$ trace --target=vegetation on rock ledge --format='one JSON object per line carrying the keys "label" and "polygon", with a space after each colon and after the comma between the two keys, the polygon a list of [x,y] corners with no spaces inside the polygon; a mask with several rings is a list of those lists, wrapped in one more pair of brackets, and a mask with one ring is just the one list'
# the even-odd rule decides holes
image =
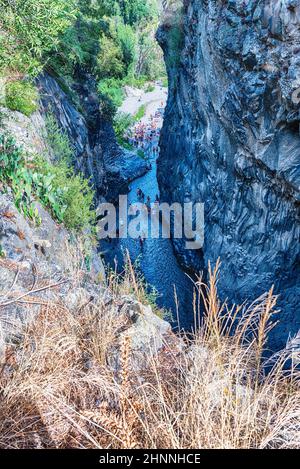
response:
{"label": "vegetation on rock ledge", "polygon": [[0,182],[5,183],[11,188],[17,208],[27,217],[39,224],[40,220],[35,201],[39,201],[44,207],[49,209],[56,221],[65,224],[66,228],[78,231],[91,230],[96,218],[93,208],[94,193],[86,179],[81,175],[75,173],[64,158],[53,165],[40,156],[33,161],[27,161],[26,156],[22,149],[16,145],[14,138],[3,133],[0,137]]}
{"label": "vegetation on rock ledge", "polygon": [[14,81],[7,84],[5,90],[5,103],[7,107],[11,110],[20,112],[29,117],[30,115],[38,109],[38,94],[36,89],[30,82],[22,81]]}

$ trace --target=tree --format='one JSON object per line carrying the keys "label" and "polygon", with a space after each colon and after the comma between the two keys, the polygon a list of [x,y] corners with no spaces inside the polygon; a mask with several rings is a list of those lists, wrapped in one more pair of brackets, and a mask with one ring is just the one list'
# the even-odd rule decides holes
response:
{"label": "tree", "polygon": [[123,61],[125,68],[126,74],[127,76],[130,72],[133,73],[133,69],[137,58],[137,50],[136,52],[137,44],[136,35],[134,31],[130,25],[127,25],[120,21],[117,26],[117,41],[121,48],[123,57]]}
{"label": "tree", "polygon": [[103,14],[111,16],[115,16],[120,15],[123,19],[125,24],[133,26],[140,22],[142,19],[147,18],[153,17],[153,15],[157,14],[157,4],[156,0],[100,0],[102,3]]}
{"label": "tree", "polygon": [[128,75],[129,72],[133,70],[136,59],[136,34],[130,25],[125,25],[121,17],[104,17],[103,30],[100,37],[100,51],[98,55],[98,73],[101,78],[123,78]]}
{"label": "tree", "polygon": [[0,20],[1,24],[0,45],[0,71],[12,74],[16,73],[35,75],[41,70],[43,57],[59,44],[59,35],[64,31],[75,21],[76,15],[76,0],[16,0],[12,1],[8,0],[0,0]]}
{"label": "tree", "polygon": [[97,63],[99,72],[99,76],[102,78],[110,77],[119,78],[123,78],[125,74],[125,68],[123,60],[123,56],[121,48],[114,39],[110,37],[103,34],[100,41],[100,51],[98,57]]}

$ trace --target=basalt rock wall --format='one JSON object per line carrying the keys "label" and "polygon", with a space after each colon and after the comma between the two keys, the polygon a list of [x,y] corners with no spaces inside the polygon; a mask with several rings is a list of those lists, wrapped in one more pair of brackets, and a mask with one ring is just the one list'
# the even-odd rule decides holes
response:
{"label": "basalt rock wall", "polygon": [[222,261],[221,276],[219,286],[222,296],[232,302],[253,299],[274,285],[279,297],[281,325],[272,338],[272,347],[277,348],[283,345],[289,333],[296,333],[300,327],[300,309],[299,305],[300,287],[299,221],[300,187],[300,98],[300,3],[296,0],[229,0],[185,0],[182,11],[172,12],[173,18],[167,15],[156,36],[164,49],[169,76],[170,90],[161,142],[161,152],[158,168],[158,178],[163,199],[172,202],[192,201],[205,203],[205,241],[202,251],[186,253],[183,243],[176,241],[174,245],[180,261],[195,269],[207,268],[209,261],[215,263],[219,257]]}

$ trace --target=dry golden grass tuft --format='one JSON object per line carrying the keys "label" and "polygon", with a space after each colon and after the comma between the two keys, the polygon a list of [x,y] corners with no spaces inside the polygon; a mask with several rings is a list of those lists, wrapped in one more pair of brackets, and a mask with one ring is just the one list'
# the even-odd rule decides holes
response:
{"label": "dry golden grass tuft", "polygon": [[[299,374],[295,366],[286,370],[286,363],[290,358],[286,352],[279,353],[266,363],[264,353],[277,299],[271,291],[249,306],[229,308],[219,300],[217,290],[218,266],[210,272],[208,286],[200,278],[195,286],[202,297],[202,302],[195,301],[195,320],[199,325],[192,338],[183,337],[184,347],[173,347],[169,343],[149,360],[148,369],[133,370],[131,359],[133,351],[130,337],[126,333],[127,323],[118,306],[120,290],[124,294],[129,278],[125,279],[124,290],[118,279],[111,280],[109,288],[112,300],[105,303],[102,298],[72,312],[60,300],[41,306],[40,313],[25,330],[20,342],[7,348],[5,362],[1,370],[0,417],[0,447],[5,448],[234,448],[300,448],[300,403]],[[119,357],[118,366],[112,366],[116,352]],[[200,303],[205,309],[200,316]]]}

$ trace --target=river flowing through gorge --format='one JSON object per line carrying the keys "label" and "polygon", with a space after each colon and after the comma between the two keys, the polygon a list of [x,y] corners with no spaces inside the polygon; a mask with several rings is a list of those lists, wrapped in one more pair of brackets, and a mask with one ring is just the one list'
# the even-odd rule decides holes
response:
{"label": "river flowing through gorge", "polygon": [[[190,329],[194,322],[193,305],[193,282],[188,273],[184,272],[180,266],[175,256],[171,239],[155,238],[151,237],[151,231],[149,222],[149,213],[145,213],[140,229],[141,235],[145,237],[144,243],[139,239],[110,239],[101,243],[101,247],[107,265],[119,272],[124,268],[124,257],[128,250],[131,260],[137,267],[142,274],[150,292],[153,288],[157,293],[157,306],[171,313],[173,326],[181,328]],[[159,155],[159,136],[163,122],[164,107],[166,103],[167,91],[156,84],[155,90],[150,93],[145,93],[139,97],[132,96],[126,99],[121,109],[134,114],[138,106],[145,105],[145,116],[137,123],[136,127],[142,126],[145,130],[145,138],[151,131],[151,122],[155,122],[157,134],[152,138],[151,142],[142,140],[138,148],[143,151],[150,168],[145,175],[133,181],[130,185],[130,191],[128,195],[128,207],[141,201],[138,196],[138,191],[142,191],[145,196],[145,202],[149,196],[152,205],[160,195],[157,176],[157,159]],[[132,218],[129,214],[127,222]],[[126,221],[120,219],[121,224]]]}

